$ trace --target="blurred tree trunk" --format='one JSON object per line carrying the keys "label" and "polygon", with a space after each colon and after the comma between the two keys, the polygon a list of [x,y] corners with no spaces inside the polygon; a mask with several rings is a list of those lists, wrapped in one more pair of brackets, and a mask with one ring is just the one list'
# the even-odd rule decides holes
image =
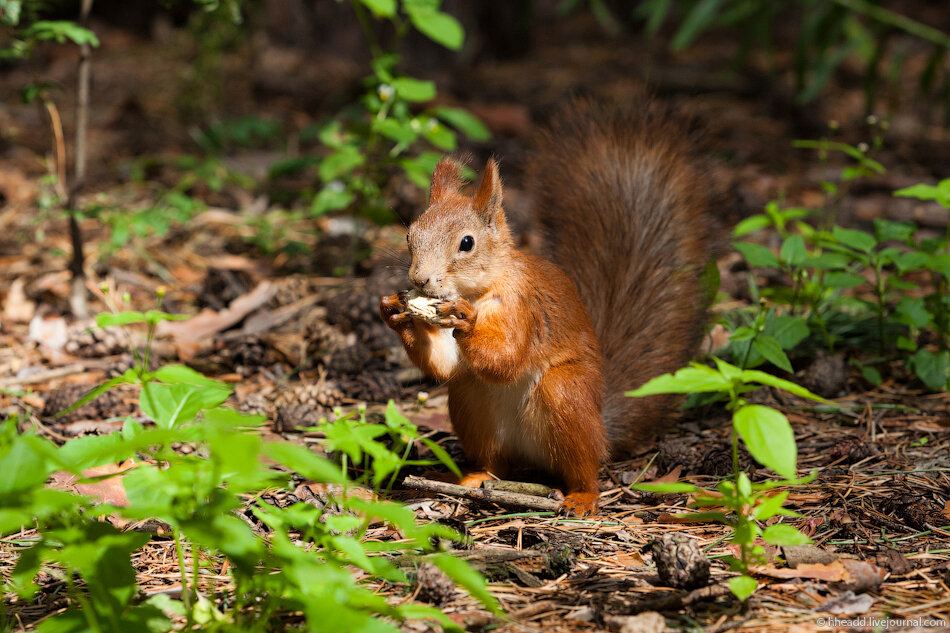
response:
{"label": "blurred tree trunk", "polygon": [[[86,147],[90,83],[90,63],[91,47],[87,42],[80,45],[80,55],[78,64],[74,170],[74,175],[66,205],[69,213],[69,224],[72,247],[70,304],[73,315],[78,318],[87,318],[89,314],[86,296],[83,240],[76,209],[78,194],[85,183],[86,171]],[[94,0],[82,0],[79,21],[80,26],[87,28],[89,16]]]}

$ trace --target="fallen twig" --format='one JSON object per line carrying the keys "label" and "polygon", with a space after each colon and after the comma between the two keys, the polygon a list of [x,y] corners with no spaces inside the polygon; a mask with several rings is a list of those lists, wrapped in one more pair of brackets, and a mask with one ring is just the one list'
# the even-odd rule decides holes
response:
{"label": "fallen twig", "polygon": [[437,493],[514,508],[556,512],[560,506],[560,502],[556,500],[524,494],[495,490],[471,488],[459,485],[430,480],[415,476],[408,476],[402,481],[405,487],[414,490]]}

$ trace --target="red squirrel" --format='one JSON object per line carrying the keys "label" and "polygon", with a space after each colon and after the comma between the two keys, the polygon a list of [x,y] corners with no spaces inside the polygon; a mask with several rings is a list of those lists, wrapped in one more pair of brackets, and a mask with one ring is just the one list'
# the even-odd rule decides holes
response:
{"label": "red squirrel", "polygon": [[579,100],[560,112],[538,140],[529,158],[528,179],[534,195],[535,216],[544,236],[536,255],[519,252],[506,222],[498,163],[490,158],[473,196],[461,195],[460,165],[449,158],[439,162],[433,174],[428,208],[409,226],[410,282],[420,293],[439,300],[437,326],[408,314],[405,292],[381,299],[380,316],[400,337],[410,359],[426,374],[448,384],[450,419],[472,469],[460,483],[475,487],[492,475],[505,476],[514,466],[531,465],[558,477],[567,488],[561,511],[582,515],[597,511],[599,466],[608,456],[622,457],[672,417],[673,397],[628,398],[622,395],[653,377],[679,368],[691,358],[701,337],[706,313],[699,275],[710,258],[709,181],[696,162],[694,145],[679,119],[660,104],[643,97],[624,109]]}

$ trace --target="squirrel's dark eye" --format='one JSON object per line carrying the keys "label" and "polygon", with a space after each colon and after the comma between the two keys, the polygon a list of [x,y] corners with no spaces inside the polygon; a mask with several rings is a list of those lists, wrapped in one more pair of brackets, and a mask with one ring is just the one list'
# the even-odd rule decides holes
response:
{"label": "squirrel's dark eye", "polygon": [[463,237],[461,241],[459,246],[459,250],[464,252],[471,251],[474,246],[474,238],[468,235]]}

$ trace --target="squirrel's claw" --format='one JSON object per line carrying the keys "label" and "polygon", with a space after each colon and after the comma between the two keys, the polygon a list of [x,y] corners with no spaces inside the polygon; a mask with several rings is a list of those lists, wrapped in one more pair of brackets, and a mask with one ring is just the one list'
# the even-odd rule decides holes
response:
{"label": "squirrel's claw", "polygon": [[410,316],[407,312],[407,306],[403,293],[381,297],[380,305],[380,315],[385,324],[393,329],[407,326],[411,320]]}

